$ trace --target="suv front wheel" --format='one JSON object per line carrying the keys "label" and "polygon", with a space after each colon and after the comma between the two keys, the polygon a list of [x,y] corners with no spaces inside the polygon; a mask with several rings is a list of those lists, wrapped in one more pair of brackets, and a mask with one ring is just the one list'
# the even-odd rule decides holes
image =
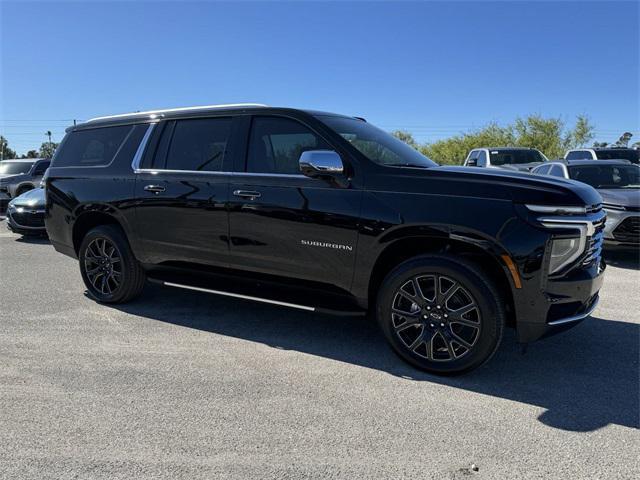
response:
{"label": "suv front wheel", "polygon": [[107,303],[124,303],[138,296],[141,292],[144,286],[146,276],[144,271],[133,254],[124,234],[119,227],[112,225],[101,225],[89,231],[83,240],[79,250],[79,259],[81,275],[91,297],[100,302]]}
{"label": "suv front wheel", "polygon": [[451,375],[464,373],[480,366],[494,355],[502,337],[505,314],[502,300],[498,290],[489,278],[468,261],[447,255],[424,255],[405,261],[387,275],[378,294],[377,307],[377,318],[385,336],[395,351],[408,362],[421,369],[436,374]]}

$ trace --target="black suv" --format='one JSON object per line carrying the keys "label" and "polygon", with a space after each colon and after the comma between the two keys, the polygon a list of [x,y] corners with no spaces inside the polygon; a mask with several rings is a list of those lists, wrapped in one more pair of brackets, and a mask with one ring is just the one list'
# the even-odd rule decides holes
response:
{"label": "black suv", "polygon": [[102,303],[127,302],[141,293],[146,279],[170,286],[232,296],[306,310],[350,314],[372,313],[396,353],[417,367],[440,374],[461,373],[478,367],[495,353],[506,325],[517,329],[517,341],[525,343],[573,325],[590,314],[597,304],[604,266],[601,260],[602,230],[605,219],[599,194],[590,186],[573,181],[498,170],[440,166],[363,119],[328,113],[252,105],[233,105],[155,111],[99,118],[70,128],[54,158],[46,182],[46,228],[56,250],[79,259],[81,275],[91,296]]}

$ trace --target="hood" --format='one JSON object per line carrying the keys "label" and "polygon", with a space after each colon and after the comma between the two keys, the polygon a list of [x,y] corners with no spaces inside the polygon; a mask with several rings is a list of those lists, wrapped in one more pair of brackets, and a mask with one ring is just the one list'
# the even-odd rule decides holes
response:
{"label": "hood", "polygon": [[533,168],[546,162],[529,162],[531,163],[515,164],[503,165],[499,166],[495,166],[495,168],[503,169],[512,171],[529,172]]}
{"label": "hood", "polygon": [[13,177],[18,177],[24,174],[0,174],[0,183],[2,183],[4,181],[8,181]]}
{"label": "hood", "polygon": [[587,184],[557,177],[535,175],[497,168],[439,166],[430,168],[387,167],[376,178],[368,177],[368,188],[411,193],[426,193],[434,195],[460,196],[512,201],[516,203],[525,203],[545,205],[586,206],[602,203],[602,198],[596,190]]}
{"label": "hood", "polygon": [[11,200],[10,205],[16,207],[39,208],[44,208],[45,202],[45,196],[44,189],[40,188],[36,188],[28,191],[21,195]]}
{"label": "hood", "polygon": [[603,199],[604,203],[614,205],[626,207],[640,208],[640,188],[628,189],[597,189]]}

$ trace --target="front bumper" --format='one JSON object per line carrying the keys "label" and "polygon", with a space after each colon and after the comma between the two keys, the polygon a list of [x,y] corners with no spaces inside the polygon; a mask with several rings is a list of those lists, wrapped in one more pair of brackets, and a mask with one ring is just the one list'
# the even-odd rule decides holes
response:
{"label": "front bumper", "polygon": [[606,267],[602,259],[599,264],[587,269],[577,272],[569,279],[548,280],[544,286],[543,296],[536,301],[531,301],[523,318],[517,325],[518,342],[527,343],[571,328],[593,313],[599,301],[599,291],[603,284]]}
{"label": "front bumper", "polygon": [[[640,219],[640,212],[634,211],[627,211],[606,209],[607,219],[605,224],[604,235],[606,245],[635,246],[640,245],[640,237],[636,229],[632,231],[624,228],[624,225],[629,223],[628,219]],[[637,222],[640,220],[630,220]]]}
{"label": "front bumper", "polygon": [[[20,215],[16,215],[10,208],[7,212],[7,228],[15,233],[23,235],[41,235],[46,234],[46,229],[44,223],[44,211],[39,211],[36,213],[29,213]],[[20,220],[27,215],[26,220]]]}
{"label": "front bumper", "polygon": [[5,213],[8,207],[8,203],[10,202],[11,198],[6,192],[2,191],[0,191],[0,213]]}

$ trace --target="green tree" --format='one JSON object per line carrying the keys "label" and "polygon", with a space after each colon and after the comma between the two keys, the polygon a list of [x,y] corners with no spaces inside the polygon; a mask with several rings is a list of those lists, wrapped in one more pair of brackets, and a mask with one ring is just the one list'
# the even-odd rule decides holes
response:
{"label": "green tree", "polygon": [[29,150],[27,153],[22,155],[21,158],[29,159],[34,158],[38,158],[39,156],[39,152],[35,150]]}
{"label": "green tree", "polygon": [[558,118],[545,118],[540,115],[530,115],[524,118],[517,118],[513,124],[503,126],[493,123],[471,132],[461,134],[445,139],[419,146],[420,151],[437,162],[444,164],[462,164],[468,153],[472,148],[487,147],[522,147],[535,148],[541,151],[549,158],[561,158],[567,149],[584,145],[593,138],[593,127],[586,116],[578,116],[574,128],[570,129],[565,128],[564,122]]}
{"label": "green tree", "polygon": [[59,144],[54,142],[44,142],[43,144],[42,142],[38,155],[42,158],[52,158],[52,157],[55,152],[55,151]]}
{"label": "green tree", "polygon": [[590,122],[587,116],[583,115],[578,115],[575,126],[571,134],[569,148],[576,148],[583,147],[594,138],[594,126]]}
{"label": "green tree", "polygon": [[9,147],[8,142],[5,137],[1,136],[0,137],[0,160],[11,159],[16,158],[17,156],[16,152]]}
{"label": "green tree", "polygon": [[410,132],[408,132],[401,130],[396,130],[391,133],[391,134],[402,141],[406,143],[410,146],[414,148],[418,149],[418,145],[413,136]]}

